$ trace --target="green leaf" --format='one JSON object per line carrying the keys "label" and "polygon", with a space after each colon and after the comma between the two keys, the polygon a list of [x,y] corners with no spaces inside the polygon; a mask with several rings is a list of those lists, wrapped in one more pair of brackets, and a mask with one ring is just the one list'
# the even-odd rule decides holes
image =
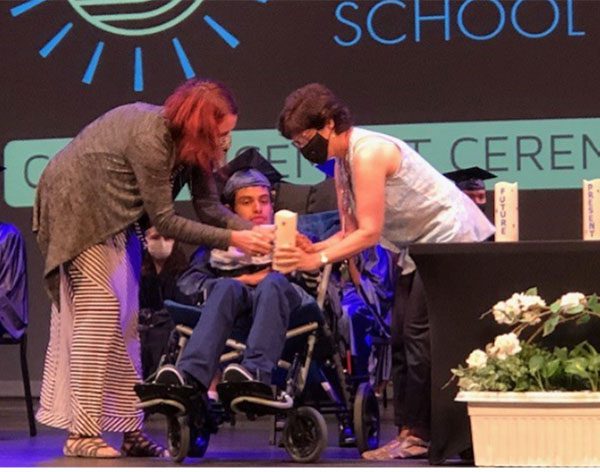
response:
{"label": "green leaf", "polygon": [[565,313],[572,315],[580,313],[584,311],[584,307],[582,304],[578,304],[578,305],[565,311]]}
{"label": "green leaf", "polygon": [[559,360],[564,361],[568,358],[568,352],[567,348],[563,347],[555,347],[552,356]]}
{"label": "green leaf", "polygon": [[586,340],[581,343],[581,345],[585,347],[586,351],[592,354],[593,355],[597,355],[598,353],[597,351],[592,344],[588,343],[590,342]]}
{"label": "green leaf", "polygon": [[593,294],[589,299],[588,304],[588,308],[593,311],[597,313],[600,313],[600,303],[596,294]]}
{"label": "green leaf", "polygon": [[559,312],[560,310],[560,300],[558,300],[556,301],[550,305],[550,311],[555,314]]}
{"label": "green leaf", "polygon": [[591,318],[592,317],[588,314],[584,314],[584,315],[578,318],[576,322],[577,325],[580,325],[589,322],[589,321]]}
{"label": "green leaf", "polygon": [[561,361],[558,359],[554,359],[546,363],[543,370],[543,376],[547,379],[548,379],[555,375],[558,371],[560,367]]}
{"label": "green leaf", "polygon": [[587,370],[588,363],[586,358],[581,357],[577,357],[572,359],[567,360],[565,364],[565,372],[572,375],[579,377],[585,378],[589,377]]}
{"label": "green leaf", "polygon": [[533,288],[529,288],[525,293],[526,295],[531,296],[536,296],[538,295],[538,291],[537,287],[531,287]]}
{"label": "green leaf", "polygon": [[596,354],[593,354],[589,359],[588,369],[591,371],[598,372],[600,369],[600,355]]}
{"label": "green leaf", "polygon": [[555,314],[554,313],[545,323],[544,321],[543,330],[543,335],[544,337],[552,333],[555,329],[560,319],[559,315]]}
{"label": "green leaf", "polygon": [[529,359],[529,369],[532,374],[534,374],[542,369],[544,365],[544,358],[540,355],[535,355]]}
{"label": "green leaf", "polygon": [[464,371],[460,368],[456,368],[458,369],[451,369],[451,373],[455,376],[458,377],[462,377],[465,375]]}

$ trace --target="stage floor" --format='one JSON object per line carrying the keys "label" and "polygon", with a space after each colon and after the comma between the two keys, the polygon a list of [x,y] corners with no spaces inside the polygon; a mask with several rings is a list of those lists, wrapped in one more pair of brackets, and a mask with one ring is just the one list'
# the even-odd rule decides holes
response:
{"label": "stage floor", "polygon": [[[23,399],[0,399],[0,467],[31,467],[38,466],[61,467],[99,466],[112,467],[150,467],[171,466],[175,464],[168,459],[128,458],[104,460],[92,459],[67,458],[62,455],[62,448],[65,438],[65,432],[38,425],[38,435],[33,438],[29,437],[24,403]],[[268,445],[272,423],[271,418],[263,418],[255,421],[239,420],[235,426],[223,424],[216,435],[212,436],[208,450],[203,459],[186,459],[183,464],[188,466],[237,467],[271,467],[302,466],[291,460],[283,448]],[[375,467],[379,466],[410,467],[430,466],[426,459],[396,460],[381,462],[363,461],[355,448],[341,448],[337,446],[337,424],[334,418],[326,416],[329,435],[328,446],[318,463],[308,466],[331,467]],[[165,443],[165,427],[164,416],[152,415],[147,422],[146,429],[155,439]],[[382,410],[383,422],[381,432],[382,444],[393,437],[395,429],[392,423],[392,407],[388,404],[387,408]],[[107,439],[114,447],[120,445],[121,434],[107,434]],[[458,462],[452,461],[446,465],[462,465]]]}

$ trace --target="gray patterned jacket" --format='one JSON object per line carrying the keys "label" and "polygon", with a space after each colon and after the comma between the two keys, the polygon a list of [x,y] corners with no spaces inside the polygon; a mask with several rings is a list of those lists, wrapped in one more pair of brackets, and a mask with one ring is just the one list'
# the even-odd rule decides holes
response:
{"label": "gray patterned jacket", "polygon": [[[248,229],[252,224],[239,218],[219,203],[212,175],[199,168],[184,168],[174,183],[171,182],[176,150],[161,107],[138,102],[121,106],[109,111],[84,128],[72,141],[51,160],[40,178],[33,211],[33,228],[45,261],[44,275],[47,289],[54,302],[59,300],[59,267],[91,247],[124,230],[145,215],[161,234],[191,244],[227,248],[230,238],[230,229]],[[176,215],[173,201],[174,197],[185,183],[189,183],[195,210],[202,224]]]}

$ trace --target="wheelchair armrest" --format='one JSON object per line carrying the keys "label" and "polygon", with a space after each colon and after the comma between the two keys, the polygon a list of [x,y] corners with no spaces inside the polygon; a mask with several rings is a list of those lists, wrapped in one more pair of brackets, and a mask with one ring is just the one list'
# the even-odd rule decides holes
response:
{"label": "wheelchair armrest", "polygon": [[201,314],[201,310],[198,306],[187,305],[175,302],[171,300],[164,300],[164,306],[175,324],[181,324],[193,328],[197,323]]}
{"label": "wheelchair armrest", "polygon": [[321,276],[321,280],[318,286],[317,290],[317,294],[316,301],[319,307],[323,310],[324,305],[330,278],[332,270],[332,264],[327,264],[324,268]]}

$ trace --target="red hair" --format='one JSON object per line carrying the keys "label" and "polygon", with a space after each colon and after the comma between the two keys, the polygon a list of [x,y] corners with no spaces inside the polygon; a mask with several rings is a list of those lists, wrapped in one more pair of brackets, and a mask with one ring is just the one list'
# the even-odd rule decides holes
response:
{"label": "red hair", "polygon": [[166,100],[164,106],[164,114],[169,123],[170,130],[174,140],[178,147],[178,161],[185,163],[200,166],[211,170],[215,164],[221,161],[224,152],[219,145],[219,134],[218,126],[226,115],[231,114],[237,115],[238,111],[237,105],[230,90],[224,85],[215,81],[203,79],[192,79],[179,86]]}

